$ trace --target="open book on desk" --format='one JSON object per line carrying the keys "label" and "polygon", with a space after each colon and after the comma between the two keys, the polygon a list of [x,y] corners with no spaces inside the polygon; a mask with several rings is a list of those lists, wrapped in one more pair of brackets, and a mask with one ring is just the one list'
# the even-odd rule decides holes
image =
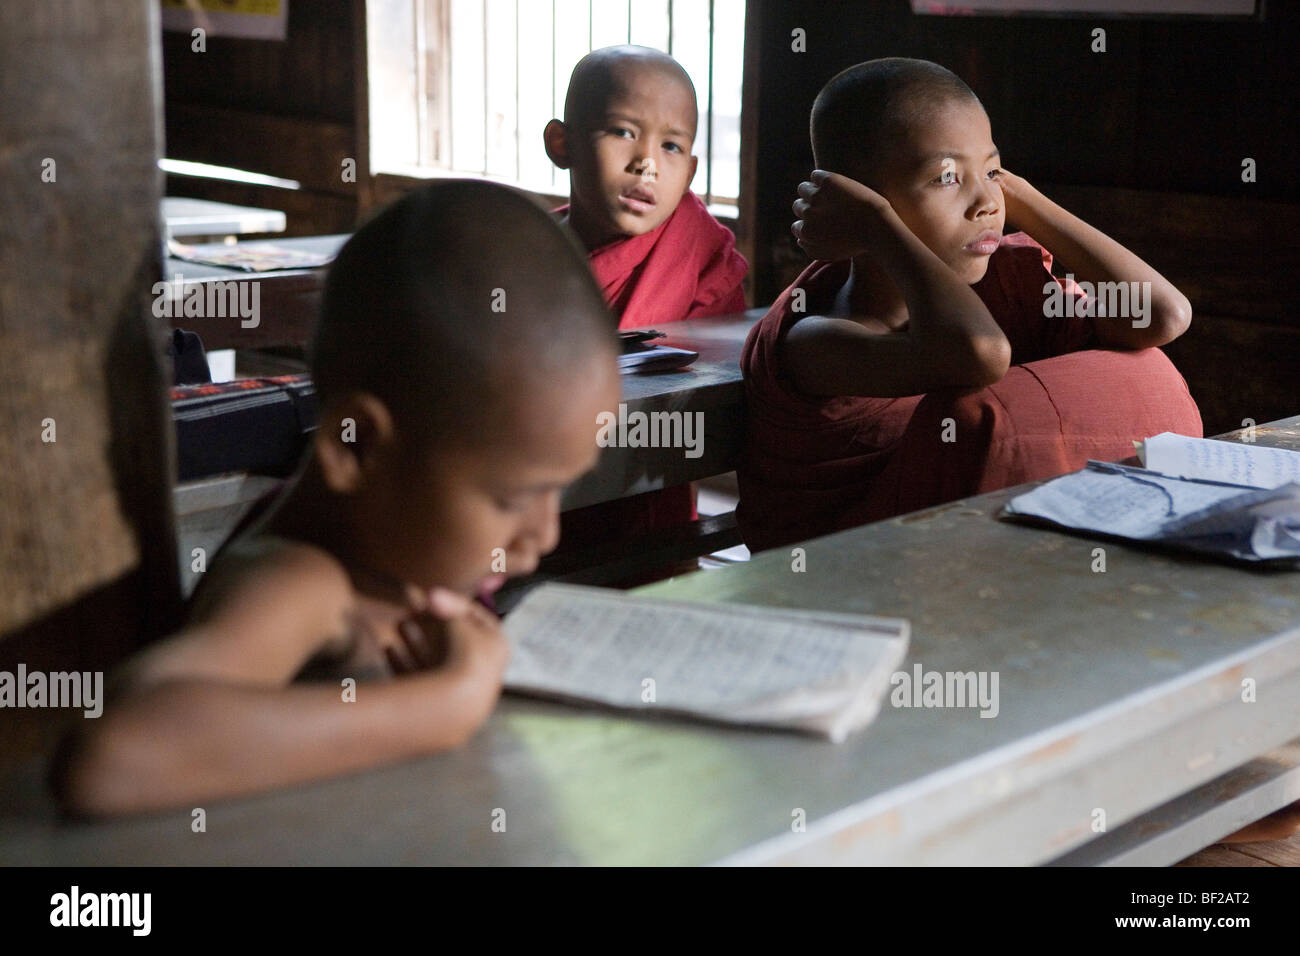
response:
{"label": "open book on desk", "polygon": [[1090,461],[1084,470],[1054,479],[1006,503],[1001,516],[1034,519],[1073,529],[1256,563],[1300,568],[1300,452],[1162,433],[1139,444],[1139,456],[1146,468]]}
{"label": "open book on desk", "polygon": [[533,590],[504,621],[512,652],[504,681],[507,690],[647,712],[666,711],[717,721],[801,730],[839,742],[874,719],[908,647],[909,623],[902,619],[731,604],[671,602],[590,587],[546,583]]}

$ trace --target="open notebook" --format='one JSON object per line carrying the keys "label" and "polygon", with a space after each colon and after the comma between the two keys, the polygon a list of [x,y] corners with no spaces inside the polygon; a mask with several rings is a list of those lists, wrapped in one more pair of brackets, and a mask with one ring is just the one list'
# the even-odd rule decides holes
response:
{"label": "open notebook", "polygon": [[1300,452],[1164,433],[1136,444],[1145,468],[1090,461],[1084,470],[1054,479],[1008,501],[1002,515],[1035,519],[1072,529],[1174,547],[1185,550],[1284,567],[1300,567]]}
{"label": "open notebook", "polygon": [[910,625],[903,619],[740,605],[670,602],[595,588],[547,583],[533,590],[506,619],[504,627],[513,651],[504,681],[508,690],[648,712],[672,712],[725,722],[801,730],[839,742],[874,720],[893,674],[906,656]]}

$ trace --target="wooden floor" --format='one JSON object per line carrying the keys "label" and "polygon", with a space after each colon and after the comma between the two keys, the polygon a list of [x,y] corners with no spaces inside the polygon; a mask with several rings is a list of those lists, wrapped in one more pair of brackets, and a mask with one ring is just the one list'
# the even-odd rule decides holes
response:
{"label": "wooden floor", "polygon": [[1258,822],[1251,829],[1259,828],[1260,835],[1268,836],[1270,830],[1281,834],[1291,829],[1291,835],[1276,839],[1266,839],[1250,842],[1228,842],[1212,845],[1180,862],[1176,866],[1258,867],[1273,866],[1300,866],[1300,802],[1282,809]]}
{"label": "wooden floor", "polygon": [[1181,867],[1291,867],[1300,866],[1300,836],[1284,840],[1237,844],[1215,844],[1174,865]]}

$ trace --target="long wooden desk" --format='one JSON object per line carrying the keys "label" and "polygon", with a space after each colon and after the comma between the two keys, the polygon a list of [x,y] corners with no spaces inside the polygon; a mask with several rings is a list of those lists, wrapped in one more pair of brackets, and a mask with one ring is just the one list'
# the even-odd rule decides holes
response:
{"label": "long wooden desk", "polygon": [[622,376],[622,400],[629,413],[653,414],[662,413],[701,414],[704,431],[702,454],[696,458],[687,457],[683,448],[603,448],[596,467],[566,489],[561,502],[566,510],[698,480],[733,471],[744,437],[744,393],[739,361],[746,333],[766,310],[754,308],[745,313],[666,324],[661,328],[669,337],[655,342],[700,352],[697,362],[680,371]]}
{"label": "long wooden desk", "polygon": [[[665,328],[672,335],[662,342],[700,352],[700,359],[687,369],[672,372],[621,376],[622,398],[629,413],[653,414],[658,412],[701,413],[704,430],[702,453],[698,458],[687,458],[682,448],[604,448],[595,468],[566,489],[562,497],[562,508],[569,510],[722,474],[733,470],[743,437],[743,385],[738,364],[745,335],[765,310],[757,309],[742,314],[676,323]],[[279,479],[239,473],[188,482],[175,491],[182,573],[188,589],[195,581],[189,565],[192,548],[200,547],[212,555],[252,503],[279,485]],[[719,547],[733,545],[734,532]]]}
{"label": "long wooden desk", "polygon": [[[1058,860],[1169,863],[1300,795],[1300,750],[1281,746],[1300,734],[1300,575],[1261,573],[994,520],[999,507],[1022,486],[817,539],[806,544],[806,572],[792,572],[789,551],[766,552],[745,565],[693,574],[643,590],[667,598],[858,611],[908,617],[914,633],[906,669],[999,672],[999,714],[985,720],[973,709],[896,709],[888,706],[869,730],[838,746],[795,735],[626,716],[507,696],[481,732],[459,752],[268,796],[207,807],[207,834],[192,834],[188,812],[93,826],[60,826],[43,794],[39,768],[5,781],[0,792],[0,863],[307,863],[658,864],[807,862],[1032,864]],[[1299,417],[1258,428],[1259,443],[1300,449]],[[1092,573],[1093,548],[1106,547],[1106,573]],[[1240,699],[1245,677],[1257,682],[1255,703]],[[506,832],[491,829],[496,809],[506,811]],[[799,810],[807,816],[807,832],[791,831]],[[1101,810],[1107,832],[1093,831]]]}
{"label": "long wooden desk", "polygon": [[183,197],[163,197],[159,204],[168,236],[183,238],[202,236],[217,236],[283,232],[286,227],[286,216],[282,211]]}
{"label": "long wooden desk", "polygon": [[[166,295],[170,299],[171,326],[199,333],[206,350],[265,348],[279,346],[303,346],[308,342],[318,316],[326,272],[326,268],[280,270],[255,273],[197,263],[170,257],[165,260],[163,278],[168,284]],[[256,325],[244,328],[239,317],[187,316],[177,313],[193,288],[204,288],[216,282],[258,283],[259,312]],[[317,253],[335,254],[347,239],[347,234],[250,241],[239,245],[251,248],[271,246]],[[212,244],[212,248],[221,248],[221,244]]]}

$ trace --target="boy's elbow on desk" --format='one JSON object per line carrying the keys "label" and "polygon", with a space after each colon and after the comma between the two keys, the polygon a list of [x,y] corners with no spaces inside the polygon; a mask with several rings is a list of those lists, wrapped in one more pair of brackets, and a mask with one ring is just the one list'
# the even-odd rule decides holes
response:
{"label": "boy's elbow on desk", "polygon": [[1174,299],[1153,305],[1149,324],[1144,330],[1134,325],[1133,332],[1140,339],[1132,344],[1135,348],[1158,347],[1171,343],[1185,333],[1190,326],[1192,318],[1192,309],[1186,298],[1179,295]]}
{"label": "boy's elbow on desk", "polygon": [[966,333],[941,339],[927,339],[916,342],[917,351],[915,360],[920,368],[924,369],[922,392],[949,389],[981,389],[997,383],[1006,375],[1011,363],[1012,349],[1008,339],[999,332],[990,333]]}
{"label": "boy's elbow on desk", "polygon": [[[56,757],[51,774],[51,784],[62,812],[70,816],[84,818],[108,817],[142,811],[153,805],[146,801],[150,781],[132,769],[140,764],[131,754],[141,749],[141,742],[105,716],[104,723],[87,732],[79,733],[67,739]],[[147,752],[136,755],[148,758]],[[159,794],[153,793],[155,802]]]}
{"label": "boy's elbow on desk", "polygon": [[1175,302],[1165,309],[1161,310],[1168,337],[1166,341],[1172,341],[1182,335],[1189,329],[1193,316],[1193,312],[1190,302],[1180,294]]}
{"label": "boy's elbow on desk", "polygon": [[1097,339],[1101,348],[1136,350],[1159,347],[1169,344],[1185,333],[1190,326],[1192,318],[1192,309],[1185,297],[1179,295],[1174,298],[1156,301],[1151,304],[1149,312],[1145,316],[1106,318],[1097,319]]}
{"label": "boy's elbow on desk", "polygon": [[1009,341],[1003,336],[982,336],[971,340],[962,384],[972,388],[984,388],[997,383],[1005,376],[1010,367],[1012,351]]}

